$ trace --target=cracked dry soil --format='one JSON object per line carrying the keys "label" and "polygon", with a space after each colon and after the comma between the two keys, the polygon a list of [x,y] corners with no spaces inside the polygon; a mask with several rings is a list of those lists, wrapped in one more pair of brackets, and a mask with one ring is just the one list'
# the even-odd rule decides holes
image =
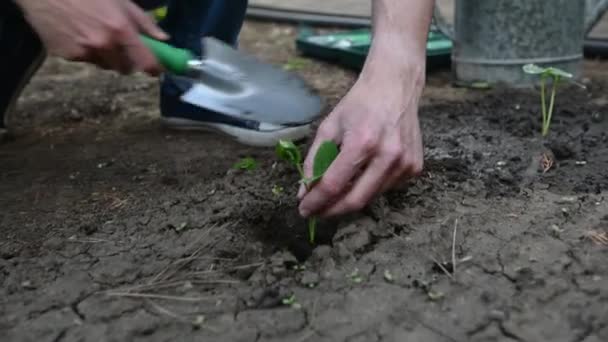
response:
{"label": "cracked dry soil", "polygon": [[[142,76],[121,77],[80,65],[50,60],[28,88],[13,121],[19,126],[17,138],[0,146],[0,341],[570,341],[593,342],[608,341],[608,248],[600,237],[608,231],[608,112],[608,64],[587,61],[588,89],[564,88],[560,93],[551,137],[545,145],[555,154],[556,164],[547,174],[529,174],[530,159],[537,157],[540,118],[536,92],[521,90],[470,91],[450,88],[447,72],[431,72],[421,111],[426,150],[426,170],[420,178],[384,196],[360,214],[324,224],[320,231],[320,246],[313,249],[305,241],[305,228],[296,214],[295,173],[275,159],[272,151],[248,149],[215,135],[173,133],[157,127],[156,81]],[[289,26],[248,23],[243,35],[243,47],[270,62],[285,63],[296,54],[291,43],[296,32]],[[354,80],[353,73],[322,63],[311,63],[298,70],[333,105]],[[254,156],[261,166],[252,172],[232,171],[232,165],[243,156]],[[278,198],[271,191],[273,184],[287,189]],[[452,237],[456,226],[455,267],[452,263]],[[297,305],[282,304],[293,293]]]}

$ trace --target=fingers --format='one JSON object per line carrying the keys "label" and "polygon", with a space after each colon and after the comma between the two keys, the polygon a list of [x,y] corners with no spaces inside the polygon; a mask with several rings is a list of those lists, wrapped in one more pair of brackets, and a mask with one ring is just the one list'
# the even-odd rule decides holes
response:
{"label": "fingers", "polygon": [[131,34],[125,37],[124,47],[136,70],[144,72],[153,76],[156,76],[162,72],[162,68],[159,64],[157,59],[153,54],[142,42],[139,36],[140,32],[145,34],[153,38],[161,40],[165,40],[170,37],[157,26],[153,19],[132,2],[128,1],[126,5],[128,14],[131,20],[132,26]]}
{"label": "fingers", "polygon": [[383,193],[400,185],[405,183],[408,180],[418,175],[422,172],[423,166],[422,162],[417,160],[413,160],[409,161],[407,155],[402,157],[402,158],[391,173],[387,178],[387,180],[383,185],[379,193]]}
{"label": "fingers", "polygon": [[379,192],[387,178],[386,176],[390,173],[393,161],[385,158],[376,158],[367,168],[357,180],[354,185],[348,193],[338,201],[327,209],[322,212],[321,216],[325,217],[329,217],[360,210],[376,196]]}
{"label": "fingers", "polygon": [[334,216],[360,210],[376,196],[381,193],[381,190],[399,174],[403,172],[399,164],[402,154],[402,147],[399,145],[384,146],[380,151],[377,157],[372,160],[369,165],[360,177],[355,182],[354,186],[337,202],[322,212],[322,216]]}
{"label": "fingers", "polygon": [[158,40],[167,40],[170,36],[165,32],[159,28],[155,21],[142,10],[138,6],[132,2],[128,1],[126,5],[128,14],[135,24],[138,29],[138,31]]}
{"label": "fingers", "polygon": [[331,204],[342,195],[355,175],[359,172],[375,152],[378,137],[370,132],[366,132],[361,134],[355,135],[345,136],[342,146],[342,150],[336,159],[322,178],[303,198],[300,204],[299,210],[301,215],[305,217],[318,213]]}

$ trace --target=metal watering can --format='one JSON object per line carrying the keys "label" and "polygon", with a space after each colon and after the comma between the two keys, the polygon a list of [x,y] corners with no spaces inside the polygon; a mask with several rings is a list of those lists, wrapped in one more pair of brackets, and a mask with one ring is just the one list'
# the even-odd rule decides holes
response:
{"label": "metal watering can", "polygon": [[579,76],[583,57],[584,36],[594,27],[608,7],[608,0],[455,0],[455,22],[453,26],[449,25],[435,6],[435,23],[442,32],[452,39],[454,46],[452,54],[452,68],[457,83],[468,85],[481,82],[486,83],[504,83],[514,86],[523,86],[533,84],[537,79],[522,72],[522,66],[531,63],[543,66],[553,66]]}

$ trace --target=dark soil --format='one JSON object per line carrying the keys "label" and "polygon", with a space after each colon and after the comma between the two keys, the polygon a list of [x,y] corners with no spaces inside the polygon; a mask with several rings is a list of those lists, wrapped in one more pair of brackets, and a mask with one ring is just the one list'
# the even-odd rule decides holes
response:
{"label": "dark soil", "polygon": [[[608,341],[608,247],[600,239],[608,233],[608,96],[608,63],[587,62],[587,90],[569,86],[561,90],[550,139],[541,142],[538,98],[535,91],[499,89],[480,91],[450,88],[447,72],[430,73],[421,114],[425,136],[426,172],[407,186],[380,198],[362,213],[324,224],[319,231],[320,247],[307,244],[304,222],[296,215],[296,174],[282,163],[275,163],[273,151],[245,148],[216,135],[175,133],[158,128],[157,82],[144,76],[120,77],[82,65],[50,60],[28,88],[12,121],[18,126],[16,140],[0,145],[0,336],[2,341],[594,341]],[[285,63],[296,54],[292,48],[293,28],[249,23],[244,33],[242,47],[273,63]],[[356,75],[322,63],[311,63],[298,70],[333,105],[346,91]],[[551,150],[557,162],[546,174],[527,172],[541,145]],[[255,156],[261,167],[249,172],[232,170],[232,165],[244,156]],[[271,190],[274,184],[286,188],[285,194],[276,197]],[[455,249],[456,265],[452,263],[452,238],[456,229]],[[297,305],[284,303],[293,293]]]}

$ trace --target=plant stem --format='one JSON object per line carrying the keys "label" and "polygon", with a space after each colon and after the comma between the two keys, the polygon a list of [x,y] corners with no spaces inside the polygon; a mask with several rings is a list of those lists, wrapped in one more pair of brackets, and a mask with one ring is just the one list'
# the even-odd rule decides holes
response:
{"label": "plant stem", "polygon": [[[311,244],[314,244],[315,240],[317,222],[317,218],[315,217],[310,217],[308,220],[308,226],[309,240]],[[302,165],[298,164],[297,163],[296,166],[299,174],[302,181],[306,180]],[[310,185],[304,182],[303,183],[307,190],[310,190]]]}
{"label": "plant stem", "polygon": [[315,240],[316,231],[317,219],[316,217],[310,217],[308,220],[308,224],[309,240],[311,244],[314,244]]}
{"label": "plant stem", "polygon": [[301,179],[303,180],[307,177],[305,177],[302,165],[301,166],[298,162],[296,165],[296,167]]}
{"label": "plant stem", "polygon": [[542,125],[541,132],[543,136],[545,136],[544,129],[547,120],[547,116],[546,95],[546,86],[545,88],[546,77],[545,75],[541,75],[541,98],[542,118]]}
{"label": "plant stem", "polygon": [[543,126],[543,130],[542,134],[543,136],[547,136],[548,135],[553,113],[556,94],[557,86],[560,80],[559,76],[553,77],[553,81],[551,95],[549,106],[549,109],[547,115],[547,119]]}

